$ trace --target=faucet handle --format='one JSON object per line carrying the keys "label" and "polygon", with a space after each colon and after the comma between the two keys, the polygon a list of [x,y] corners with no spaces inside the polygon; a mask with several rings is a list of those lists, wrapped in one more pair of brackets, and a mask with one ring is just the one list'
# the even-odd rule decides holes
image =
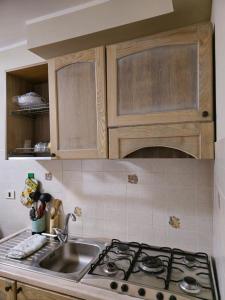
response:
{"label": "faucet handle", "polygon": [[52,228],[52,229],[55,233],[57,235],[62,233],[62,229],[58,228]]}
{"label": "faucet handle", "polygon": [[67,237],[64,233],[62,229],[58,228],[53,228],[54,231],[57,237],[60,242],[61,243],[62,243],[66,242],[67,238]]}
{"label": "faucet handle", "polygon": [[[46,233],[42,233],[41,235],[46,236],[46,237],[52,239],[50,238],[55,238],[53,239],[57,238],[57,234]],[[54,232],[55,230],[54,229],[56,228],[53,228]]]}

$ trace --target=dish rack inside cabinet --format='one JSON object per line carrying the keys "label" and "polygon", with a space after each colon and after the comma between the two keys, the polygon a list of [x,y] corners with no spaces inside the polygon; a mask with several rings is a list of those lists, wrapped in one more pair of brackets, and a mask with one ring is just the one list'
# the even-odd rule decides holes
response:
{"label": "dish rack inside cabinet", "polygon": [[43,103],[45,104],[40,104],[36,105],[28,106],[21,107],[12,111],[12,115],[34,116],[38,114],[50,113],[49,112],[49,103]]}

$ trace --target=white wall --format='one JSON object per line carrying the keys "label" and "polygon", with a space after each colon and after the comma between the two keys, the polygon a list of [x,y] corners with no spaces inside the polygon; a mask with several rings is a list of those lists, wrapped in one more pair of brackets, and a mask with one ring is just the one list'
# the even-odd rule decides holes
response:
{"label": "white wall", "polygon": [[213,7],[212,20],[215,24],[215,47],[216,69],[216,97],[217,129],[217,140],[225,138],[225,103],[224,99],[225,95],[224,88],[224,84],[225,76],[224,78],[225,70],[225,24],[224,20],[225,16],[225,0],[213,0]]}
{"label": "white wall", "polygon": [[[34,172],[37,179],[41,180],[44,190],[63,200],[65,212],[71,212],[76,205],[82,208],[82,217],[75,223],[70,225],[71,232],[76,235],[103,236],[110,238],[117,238],[125,240],[135,240],[163,246],[179,247],[187,250],[211,252],[212,239],[212,162],[187,159],[157,159],[118,161],[101,160],[67,161],[49,161],[40,163],[28,161],[4,161],[5,135],[5,109],[1,109],[0,114],[0,203],[0,227],[4,235],[11,233],[30,224],[27,208],[23,207],[19,200],[19,195],[24,186],[24,181],[28,172]],[[0,105],[5,107],[5,69],[32,63],[39,61],[38,57],[31,54],[23,48],[19,48],[0,54]],[[181,229],[172,229],[168,223],[170,216],[180,217],[181,223]],[[8,189],[16,189],[16,200],[4,200],[4,192]],[[127,174],[137,174],[139,178],[138,184],[134,185],[127,182]],[[53,181],[45,181],[45,173],[50,171],[53,175]]]}
{"label": "white wall", "polygon": [[213,255],[215,256],[219,280],[220,285],[221,299],[225,299],[225,244],[225,189],[224,183],[225,175],[225,103],[225,92],[224,88],[225,76],[225,0],[213,0],[213,9],[212,20],[215,24],[215,39],[216,71],[216,90],[217,134],[216,150],[215,169],[215,181],[214,204],[213,229]]}
{"label": "white wall", "polygon": [[225,299],[225,284],[224,286],[225,280],[225,233],[224,235],[225,229],[225,188],[224,184],[225,174],[225,139],[222,139],[216,142],[216,149],[215,172],[214,202],[213,213],[214,213],[213,218],[213,254],[215,258],[220,286],[221,299]]}

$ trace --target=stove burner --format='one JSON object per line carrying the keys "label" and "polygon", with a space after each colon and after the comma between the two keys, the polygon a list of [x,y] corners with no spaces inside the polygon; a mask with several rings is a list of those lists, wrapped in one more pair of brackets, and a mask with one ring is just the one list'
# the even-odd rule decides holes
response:
{"label": "stove burner", "polygon": [[126,253],[129,249],[129,245],[121,243],[117,245],[118,252],[121,253]]}
{"label": "stove burner", "polygon": [[184,277],[182,281],[179,285],[181,289],[185,292],[189,294],[196,294],[200,293],[201,290],[199,285],[197,281],[197,280],[192,277],[186,276],[188,277]]}
{"label": "stove burner", "polygon": [[184,263],[189,266],[193,266],[196,262],[196,260],[194,256],[190,255],[186,255],[183,260],[184,260]]}
{"label": "stove burner", "polygon": [[164,266],[163,262],[159,257],[151,256],[147,256],[143,258],[139,266],[139,268],[143,271],[148,272],[146,273],[157,274],[162,273],[164,270]]}
{"label": "stove burner", "polygon": [[108,262],[104,264],[103,269],[104,272],[109,275],[114,275],[118,272],[118,268],[116,264],[113,262]]}

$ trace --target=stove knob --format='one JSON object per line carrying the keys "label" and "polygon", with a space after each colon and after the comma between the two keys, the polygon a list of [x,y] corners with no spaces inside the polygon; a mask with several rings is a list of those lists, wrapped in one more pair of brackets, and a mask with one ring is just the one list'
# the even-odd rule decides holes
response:
{"label": "stove knob", "polygon": [[144,288],[140,288],[138,291],[139,296],[145,296],[146,291],[145,290]]}
{"label": "stove knob", "polygon": [[121,287],[122,292],[128,292],[128,285],[127,284],[123,284]]}
{"label": "stove knob", "polygon": [[159,292],[159,294],[158,292],[156,296],[157,300],[163,300],[164,298],[164,297],[163,293]]}
{"label": "stove knob", "polygon": [[173,295],[171,295],[169,299],[170,300],[177,300],[177,298]]}
{"label": "stove knob", "polygon": [[111,289],[115,289],[113,290],[117,289],[118,285],[116,282],[111,282],[110,285]]}

